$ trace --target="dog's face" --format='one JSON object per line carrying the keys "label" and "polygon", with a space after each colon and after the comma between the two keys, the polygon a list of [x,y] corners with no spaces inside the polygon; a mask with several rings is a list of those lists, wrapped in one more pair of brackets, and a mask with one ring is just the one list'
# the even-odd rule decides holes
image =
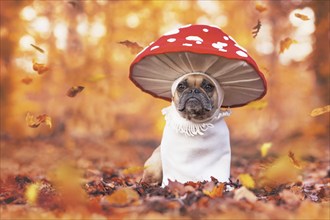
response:
{"label": "dog's face", "polygon": [[218,103],[218,96],[217,92],[216,87],[213,82],[206,77],[202,75],[197,74],[195,75],[189,75],[181,80],[178,84],[176,89],[174,93],[173,100],[176,108],[180,115],[185,118],[194,122],[200,122],[206,120],[212,116],[217,109]]}

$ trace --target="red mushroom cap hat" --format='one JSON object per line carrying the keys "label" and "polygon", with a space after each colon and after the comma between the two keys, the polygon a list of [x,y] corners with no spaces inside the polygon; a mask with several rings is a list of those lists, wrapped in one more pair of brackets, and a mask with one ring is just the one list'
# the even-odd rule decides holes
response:
{"label": "red mushroom cap hat", "polygon": [[130,78],[134,84],[144,91],[156,97],[171,101],[172,96],[171,91],[171,86],[176,79],[188,73],[204,73],[214,78],[219,84],[224,91],[224,98],[222,107],[236,107],[245,105],[252,101],[262,98],[266,93],[267,88],[265,78],[255,62],[247,53],[245,49],[238,45],[236,41],[217,27],[206,25],[187,25],[169,32],[165,34],[156,41],[152,43],[141,51],[135,58],[130,67]]}

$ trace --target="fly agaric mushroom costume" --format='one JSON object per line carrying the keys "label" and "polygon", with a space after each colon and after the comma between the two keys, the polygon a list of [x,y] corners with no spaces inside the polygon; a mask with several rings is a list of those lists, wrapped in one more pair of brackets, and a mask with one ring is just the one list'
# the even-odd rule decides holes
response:
{"label": "fly agaric mushroom costume", "polygon": [[137,87],[153,96],[170,101],[179,78],[189,74],[205,74],[216,86],[217,92],[223,95],[215,115],[208,121],[197,124],[180,117],[173,105],[162,110],[165,117],[166,123],[161,144],[161,154],[163,169],[163,184],[167,183],[168,179],[182,182],[207,180],[212,176],[221,181],[227,181],[230,174],[230,155],[229,132],[223,118],[230,115],[230,111],[220,111],[221,107],[229,108],[243,106],[252,101],[260,99],[266,94],[266,80],[255,62],[241,46],[230,36],[217,27],[206,25],[188,25],[168,32],[140,52],[130,66],[130,78]]}

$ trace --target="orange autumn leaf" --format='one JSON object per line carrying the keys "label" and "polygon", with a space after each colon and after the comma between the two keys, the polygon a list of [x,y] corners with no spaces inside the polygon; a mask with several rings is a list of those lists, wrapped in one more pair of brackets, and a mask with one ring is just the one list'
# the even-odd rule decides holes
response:
{"label": "orange autumn leaf", "polygon": [[51,117],[45,114],[40,115],[36,117],[29,112],[28,112],[25,119],[26,121],[28,126],[32,128],[38,128],[41,123],[45,123],[50,129],[52,126],[52,124]]}
{"label": "orange autumn leaf", "polygon": [[299,162],[295,157],[294,153],[291,151],[289,151],[288,155],[291,160],[291,161],[293,164],[297,169],[301,169],[301,166]]}
{"label": "orange autumn leaf", "polygon": [[39,73],[37,74],[42,74],[47,71],[49,70],[49,66],[48,68],[45,64],[41,64],[39,63],[33,62],[33,70],[37,72]]}
{"label": "orange autumn leaf", "polygon": [[303,14],[297,13],[293,14],[296,15],[294,16],[304,21],[310,20],[309,17]]}
{"label": "orange autumn leaf", "polygon": [[120,206],[124,206],[129,204],[139,199],[139,195],[136,191],[131,188],[121,188],[117,190],[109,196],[106,197],[106,200],[111,204],[109,205]]}
{"label": "orange autumn leaf", "polygon": [[295,43],[299,43],[297,41],[292,39],[288,37],[286,38],[285,39],[280,41],[280,53],[283,53],[285,50],[289,49],[290,46]]}
{"label": "orange autumn leaf", "polygon": [[117,42],[120,44],[124,45],[129,48],[132,54],[136,54],[142,50],[144,48],[141,46],[136,42],[132,42],[128,40],[124,40],[126,41]]}
{"label": "orange autumn leaf", "polygon": [[27,85],[31,83],[32,83],[33,79],[29,77],[26,77],[22,79],[21,82]]}
{"label": "orange autumn leaf", "polygon": [[217,198],[222,197],[225,186],[225,184],[223,183],[221,183],[215,186],[214,187],[212,190],[212,191],[207,190],[203,190],[203,193],[208,196],[212,198]]}
{"label": "orange autumn leaf", "polygon": [[329,105],[322,107],[313,109],[311,113],[310,112],[310,116],[315,117],[321,115],[325,113],[330,112],[330,105]]}
{"label": "orange autumn leaf", "polygon": [[67,92],[67,96],[70,97],[74,97],[84,89],[84,87],[82,86],[74,86],[70,88]]}
{"label": "orange autumn leaf", "polygon": [[267,10],[267,7],[259,2],[257,2],[255,6],[255,9],[261,13]]}

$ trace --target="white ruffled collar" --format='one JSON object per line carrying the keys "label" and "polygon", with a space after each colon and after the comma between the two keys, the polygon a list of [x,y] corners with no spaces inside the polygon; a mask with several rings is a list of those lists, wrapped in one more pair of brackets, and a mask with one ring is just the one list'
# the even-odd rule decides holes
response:
{"label": "white ruffled collar", "polygon": [[214,123],[220,119],[231,115],[231,110],[229,109],[223,111],[219,109],[217,110],[209,121],[198,123],[193,122],[186,119],[181,116],[180,116],[175,107],[173,101],[172,104],[166,108],[162,109],[162,113],[165,117],[166,123],[174,129],[176,130],[176,132],[184,134],[188,136],[204,135],[205,131],[209,129],[210,128],[214,127]]}

